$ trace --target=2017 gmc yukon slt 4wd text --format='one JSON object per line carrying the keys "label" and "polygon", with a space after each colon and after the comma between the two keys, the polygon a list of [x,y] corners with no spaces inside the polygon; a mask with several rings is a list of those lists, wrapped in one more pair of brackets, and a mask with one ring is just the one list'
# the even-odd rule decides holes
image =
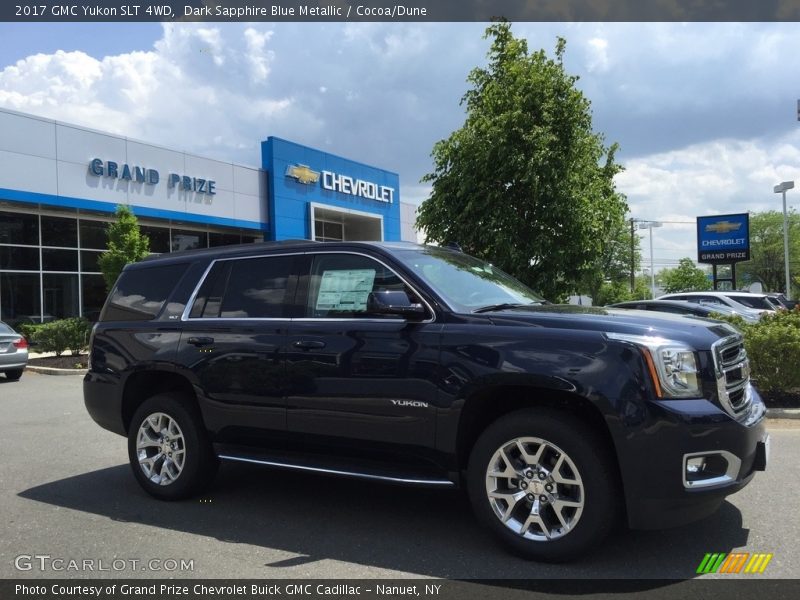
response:
{"label": "2017 gmc yukon slt 4wd text", "polygon": [[143,489],[159,499],[174,500],[196,494],[210,482],[221,459],[413,485],[466,488],[479,519],[516,552],[541,560],[569,560],[597,544],[622,517],[633,528],[661,528],[704,517],[766,466],[768,450],[763,403],[749,381],[749,365],[739,332],[725,323],[705,319],[619,310],[550,305],[524,285],[485,262],[453,250],[402,243],[325,243],[298,241],[208,249],[155,257],[125,267],[94,328],[84,392],[88,412],[100,426],[127,437],[132,470]]}

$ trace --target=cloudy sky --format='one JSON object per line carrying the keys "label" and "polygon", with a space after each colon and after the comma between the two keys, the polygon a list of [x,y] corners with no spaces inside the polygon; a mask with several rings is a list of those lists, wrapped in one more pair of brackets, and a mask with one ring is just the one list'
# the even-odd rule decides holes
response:
{"label": "cloudy sky", "polygon": [[[431,146],[462,124],[464,116],[459,103],[469,70],[485,61],[484,23],[397,24],[393,23],[126,24],[0,24],[0,29],[0,106],[78,124],[237,163],[260,165],[259,142],[272,134],[400,173],[402,199],[420,203],[429,191],[418,180],[431,169]],[[618,178],[618,188],[627,195],[633,218],[664,221],[654,238],[656,267],[674,265],[680,256],[695,256],[694,218],[699,215],[780,209],[780,198],[771,188],[780,181],[800,178],[800,124],[796,115],[800,92],[800,24],[739,24],[517,23],[514,32],[528,39],[530,49],[553,49],[557,35],[567,38],[566,64],[592,102],[595,129],[622,146],[618,158],[626,168]],[[788,193],[789,205],[800,206],[800,191]],[[642,249],[649,255],[649,241],[645,236]]]}

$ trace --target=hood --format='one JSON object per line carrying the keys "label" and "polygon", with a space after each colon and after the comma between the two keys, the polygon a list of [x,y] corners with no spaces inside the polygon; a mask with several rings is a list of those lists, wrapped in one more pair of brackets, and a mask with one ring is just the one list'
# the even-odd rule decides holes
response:
{"label": "hood", "polygon": [[715,320],[686,315],[678,315],[649,311],[568,305],[521,306],[485,314],[498,326],[517,324],[529,326],[588,331],[609,332],[661,337],[685,342],[698,349],[708,349],[718,339],[739,333],[732,325]]}

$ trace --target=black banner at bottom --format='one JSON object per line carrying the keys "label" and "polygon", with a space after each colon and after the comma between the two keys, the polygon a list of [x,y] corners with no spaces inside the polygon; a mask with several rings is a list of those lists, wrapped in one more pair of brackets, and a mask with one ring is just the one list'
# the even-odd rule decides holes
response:
{"label": "black banner at bottom", "polygon": [[632,595],[636,598],[661,599],[694,598],[728,600],[770,597],[800,597],[800,580],[762,579],[751,576],[719,579],[661,580],[590,580],[586,579],[556,580],[446,580],[439,579],[333,580],[113,580],[96,579],[0,580],[0,600],[260,600],[280,598],[294,598],[305,600],[357,599],[362,600],[421,598],[428,600],[467,600],[562,599],[567,596],[587,596],[595,600],[618,598],[620,594]]}

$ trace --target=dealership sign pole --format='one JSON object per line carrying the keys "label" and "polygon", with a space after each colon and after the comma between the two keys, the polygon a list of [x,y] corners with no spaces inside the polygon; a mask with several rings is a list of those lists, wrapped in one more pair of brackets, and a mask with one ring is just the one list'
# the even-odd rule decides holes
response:
{"label": "dealership sign pole", "polygon": [[[730,281],[732,289],[736,289],[736,280],[735,269],[736,263],[750,260],[749,217],[749,213],[738,214],[697,217],[697,229],[698,263],[713,264],[713,284],[716,291],[720,281]],[[731,278],[718,278],[718,265],[731,265]]]}

